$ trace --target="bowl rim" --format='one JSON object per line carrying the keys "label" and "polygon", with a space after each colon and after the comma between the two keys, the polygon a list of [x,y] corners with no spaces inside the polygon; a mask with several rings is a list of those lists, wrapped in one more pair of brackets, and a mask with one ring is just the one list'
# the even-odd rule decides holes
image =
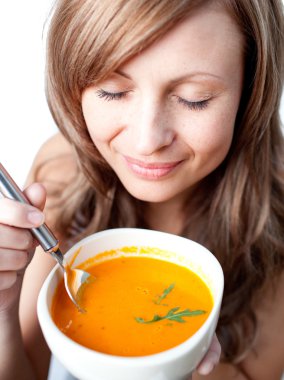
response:
{"label": "bowl rim", "polygon": [[207,248],[196,242],[190,239],[164,232],[137,228],[115,228],[97,232],[86,237],[74,244],[66,253],[68,256],[75,252],[78,248],[91,240],[102,237],[111,233],[118,234],[122,232],[156,234],[170,235],[174,238],[188,240],[192,243],[196,244],[201,247],[203,251],[213,259],[214,264],[219,272],[219,283],[218,285],[219,291],[213,305],[213,307],[207,319],[195,333],[183,342],[171,348],[157,353],[141,356],[122,356],[103,353],[86,347],[74,341],[63,333],[54,323],[49,310],[47,299],[48,290],[52,280],[57,272],[62,278],[62,271],[58,264],[53,268],[45,280],[38,297],[37,306],[37,312],[40,325],[46,325],[48,330],[57,335],[61,342],[67,345],[77,351],[79,350],[83,356],[91,356],[93,360],[98,360],[102,362],[112,363],[116,365],[126,365],[132,367],[144,365],[148,366],[166,363],[176,360],[178,357],[186,355],[190,348],[195,346],[206,334],[210,329],[217,312],[219,316],[222,299],[224,286],[224,276],[222,268],[219,262],[213,254]]}

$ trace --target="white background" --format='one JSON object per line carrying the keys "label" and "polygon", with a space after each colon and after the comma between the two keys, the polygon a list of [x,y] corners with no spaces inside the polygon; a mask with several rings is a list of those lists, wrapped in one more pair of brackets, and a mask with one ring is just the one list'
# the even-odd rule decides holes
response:
{"label": "white background", "polygon": [[[1,102],[0,109],[0,161],[20,185],[22,186],[33,159],[41,144],[50,136],[56,133],[57,129],[49,113],[44,94],[44,61],[45,43],[44,38],[46,30],[44,26],[52,4],[52,0],[29,0],[23,1],[19,0],[13,1],[1,1],[0,10],[0,47],[1,51],[0,68],[0,98]],[[283,98],[281,113],[284,121],[284,100]]]}
{"label": "white background", "polygon": [[[21,187],[24,183],[27,173],[35,155],[41,145],[47,138],[56,133],[57,129],[49,113],[44,94],[44,79],[45,25],[53,0],[13,0],[1,1],[0,10],[0,102],[0,160]],[[66,375],[55,365],[50,374],[50,379],[67,379]],[[281,115],[284,122],[284,98],[282,104]]]}
{"label": "white background", "polygon": [[14,0],[1,1],[0,10],[0,47],[1,51],[0,70],[0,161],[6,168],[18,183],[22,186],[36,153],[41,145],[47,138],[56,133],[57,129],[49,112],[45,98],[44,79],[45,42],[44,38],[46,30],[45,23],[54,0]]}

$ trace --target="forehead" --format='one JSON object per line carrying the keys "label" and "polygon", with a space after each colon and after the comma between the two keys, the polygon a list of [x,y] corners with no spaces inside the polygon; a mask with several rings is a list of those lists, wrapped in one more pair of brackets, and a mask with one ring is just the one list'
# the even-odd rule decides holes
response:
{"label": "forehead", "polygon": [[243,59],[243,54],[244,38],[236,23],[223,6],[206,2],[206,6],[201,6],[195,9],[184,19],[157,41],[139,54],[134,57],[122,67],[127,70],[138,69],[145,70],[150,66],[154,69],[156,66],[160,66],[160,74],[162,74],[164,68],[175,70],[179,67],[179,70],[201,71],[208,72],[214,70],[216,76],[230,76],[235,66],[242,65]]}

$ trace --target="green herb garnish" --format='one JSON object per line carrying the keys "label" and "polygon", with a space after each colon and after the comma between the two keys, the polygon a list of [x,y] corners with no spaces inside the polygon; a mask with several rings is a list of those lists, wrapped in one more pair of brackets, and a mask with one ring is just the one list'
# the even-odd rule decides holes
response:
{"label": "green herb garnish", "polygon": [[186,309],[182,311],[177,311],[181,308],[180,307],[176,307],[169,310],[169,311],[165,316],[161,316],[157,314],[155,314],[152,320],[146,321],[142,318],[136,317],[135,320],[139,323],[147,324],[159,321],[166,319],[173,321],[180,322],[178,323],[183,323],[187,322],[182,318],[187,316],[189,316],[188,317],[201,315],[207,312],[203,310],[194,310]]}
{"label": "green herb garnish", "polygon": [[163,291],[162,295],[158,296],[158,300],[156,302],[154,299],[154,303],[158,305],[160,305],[161,301],[172,291],[175,285],[174,283],[172,284],[167,288]]}

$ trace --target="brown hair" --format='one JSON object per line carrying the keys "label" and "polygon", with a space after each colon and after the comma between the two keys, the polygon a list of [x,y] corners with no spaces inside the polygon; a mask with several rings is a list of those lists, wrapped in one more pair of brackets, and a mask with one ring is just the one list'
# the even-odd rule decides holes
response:
{"label": "brown hair", "polygon": [[[284,67],[283,54],[284,39],[283,12],[281,0],[223,0],[224,4],[245,37],[245,75],[243,93],[237,118],[232,146],[224,162],[212,173],[200,183],[195,195],[196,210],[184,227],[183,235],[194,239],[207,246],[217,257],[221,263],[225,274],[225,290],[218,331],[226,360],[238,362],[243,357],[252,344],[257,325],[253,303],[255,296],[268,280],[283,271],[284,234],[283,137],[281,133],[279,115],[279,105],[283,84]],[[56,4],[49,31],[47,53],[47,97],[52,114],[60,130],[74,148],[78,158],[78,177],[62,194],[60,202],[60,217],[57,228],[70,243],[98,230],[115,227],[148,227],[143,211],[146,205],[130,196],[117,179],[114,173],[96,149],[87,131],[81,108],[81,96],[84,89],[106,77],[123,63],[163,35],[196,6],[206,2],[193,0],[132,0],[128,1],[120,0],[59,0]]]}

